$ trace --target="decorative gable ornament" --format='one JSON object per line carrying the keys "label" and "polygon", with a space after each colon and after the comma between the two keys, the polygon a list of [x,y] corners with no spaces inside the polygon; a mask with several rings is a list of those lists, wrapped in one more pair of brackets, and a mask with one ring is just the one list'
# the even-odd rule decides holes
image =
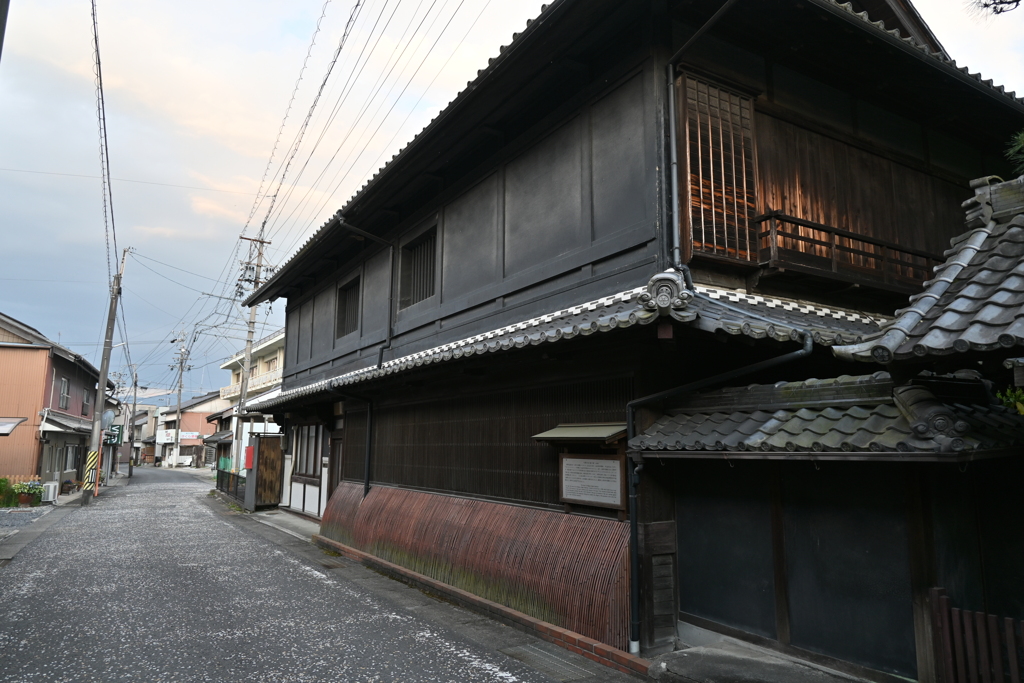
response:
{"label": "decorative gable ornament", "polygon": [[695,293],[687,288],[682,273],[675,270],[668,270],[652,276],[646,287],[646,291],[639,296],[639,302],[646,311],[655,312],[660,316],[668,315],[679,322],[691,322],[696,316],[696,311],[688,308],[688,304],[694,298]]}

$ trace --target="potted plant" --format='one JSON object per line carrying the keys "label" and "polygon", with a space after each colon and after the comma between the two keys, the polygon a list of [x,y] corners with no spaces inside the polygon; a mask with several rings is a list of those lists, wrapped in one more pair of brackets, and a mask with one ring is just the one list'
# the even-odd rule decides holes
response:
{"label": "potted plant", "polygon": [[19,495],[19,506],[24,507],[30,506],[37,502],[41,499],[43,488],[42,484],[37,481],[32,481],[28,482],[19,482],[14,484],[12,488],[15,493]]}
{"label": "potted plant", "polygon": [[67,479],[62,482],[61,489],[61,494],[66,495],[71,493],[76,490],[77,486],[76,486],[75,482],[70,479]]}

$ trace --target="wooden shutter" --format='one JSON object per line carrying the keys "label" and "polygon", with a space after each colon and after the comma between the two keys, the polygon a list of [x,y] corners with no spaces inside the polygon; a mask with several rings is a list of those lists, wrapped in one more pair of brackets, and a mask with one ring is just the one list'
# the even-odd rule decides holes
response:
{"label": "wooden shutter", "polygon": [[758,243],[751,219],[756,215],[756,186],[752,106],[752,99],[688,75],[679,78],[680,112],[687,167],[682,180],[686,185],[681,194],[690,199],[689,223],[692,252],[745,261],[758,261]]}

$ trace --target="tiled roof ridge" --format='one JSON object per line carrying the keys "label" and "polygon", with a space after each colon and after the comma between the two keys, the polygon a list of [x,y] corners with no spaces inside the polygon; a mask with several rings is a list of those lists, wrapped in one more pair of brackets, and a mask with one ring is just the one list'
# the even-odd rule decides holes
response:
{"label": "tiled roof ridge", "polygon": [[[780,316],[776,324],[758,322],[758,311],[777,309],[781,313],[826,319],[831,327],[835,321],[846,321],[848,336],[858,335],[856,328],[875,322],[873,318],[852,311],[814,306],[808,303],[747,294],[741,291],[699,286],[696,290],[714,302],[715,297],[751,306],[750,316],[754,323],[724,309],[709,312],[707,302],[698,300],[693,292],[687,290],[680,274],[670,269],[653,276],[646,285],[552,312],[470,337],[454,341],[384,362],[380,367],[367,367],[284,391],[268,402],[252,402],[246,408],[256,411],[298,398],[425,365],[489,352],[517,348],[651,322],[664,316],[683,323],[696,323],[699,328],[711,331],[722,329],[731,334],[742,334],[757,339],[769,337],[778,341],[792,341],[795,328],[807,326]],[[813,330],[812,336],[819,345],[829,345],[834,342],[819,330]],[[711,318],[709,313],[717,313],[719,318]]]}

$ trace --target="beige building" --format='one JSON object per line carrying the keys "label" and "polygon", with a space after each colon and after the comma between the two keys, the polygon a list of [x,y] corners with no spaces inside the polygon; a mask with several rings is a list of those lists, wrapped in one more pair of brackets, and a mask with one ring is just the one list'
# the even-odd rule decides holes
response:
{"label": "beige building", "polygon": [[[282,328],[257,341],[253,345],[247,390],[247,397],[250,399],[280,384],[284,359],[284,346],[285,330]],[[244,351],[233,356],[220,366],[222,369],[232,371],[231,384],[220,389],[221,398],[237,403],[241,392],[241,383],[244,360]]]}

